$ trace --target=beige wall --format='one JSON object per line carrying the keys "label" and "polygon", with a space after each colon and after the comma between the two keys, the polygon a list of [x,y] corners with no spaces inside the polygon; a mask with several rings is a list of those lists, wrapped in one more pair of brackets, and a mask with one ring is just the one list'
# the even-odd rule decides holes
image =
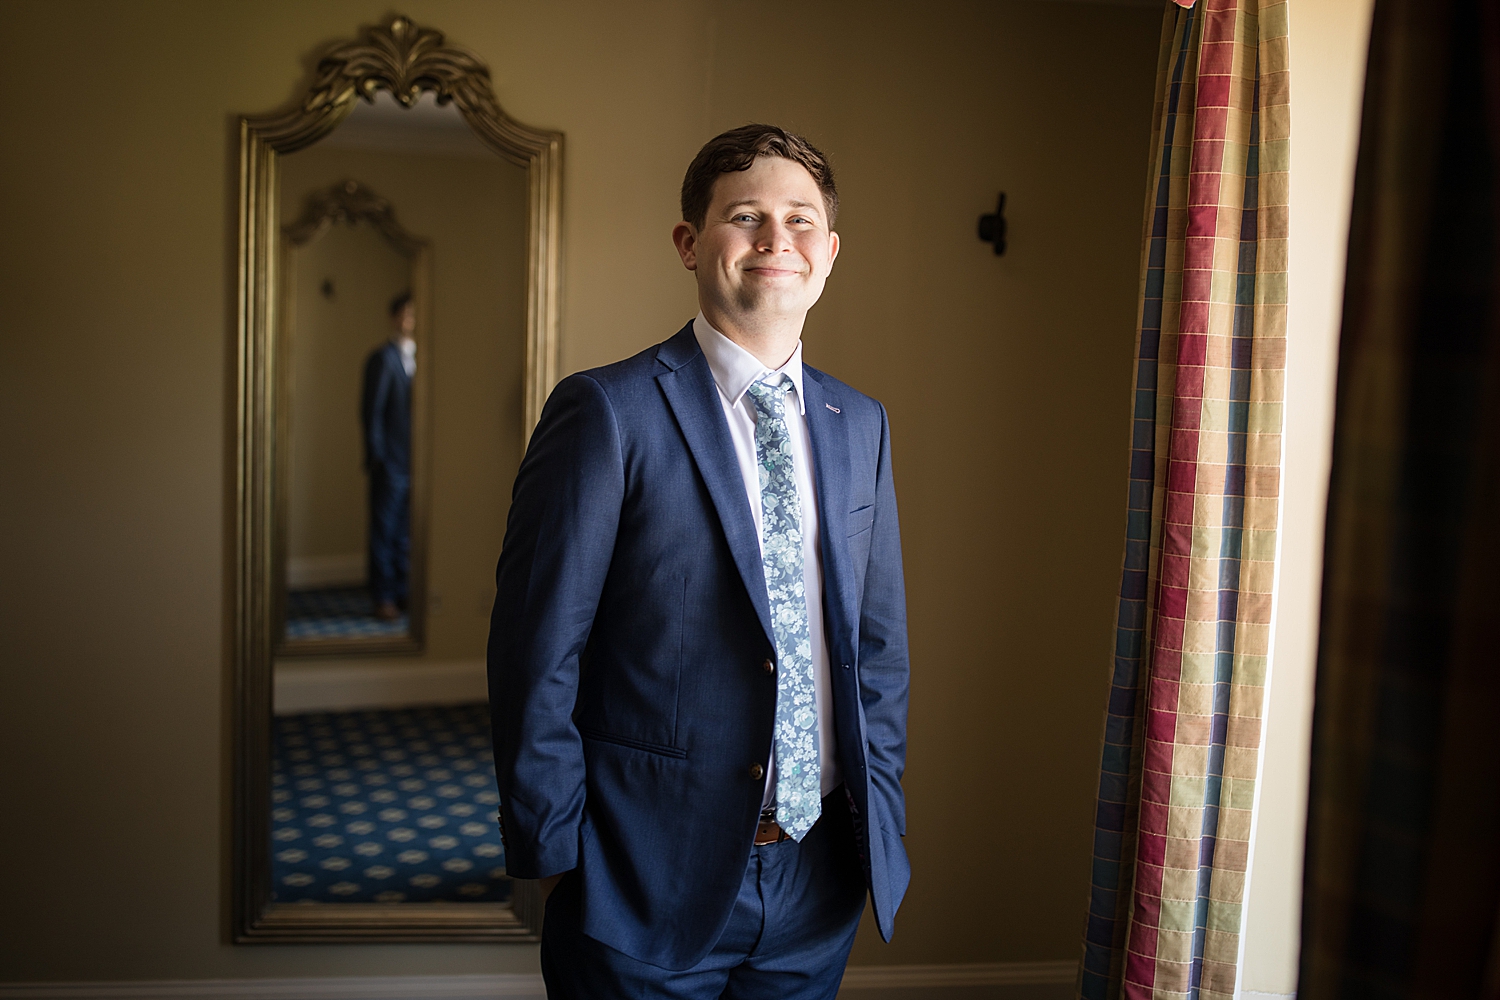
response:
{"label": "beige wall", "polygon": [[[1159,10],[1110,4],[1016,2],[828,3],[798,7],[796,23],[760,21],[727,0],[550,3],[411,0],[402,9],[484,57],[506,109],[522,120],[566,132],[563,370],[609,362],[664,338],[693,314],[693,288],[668,243],[682,169],[709,134],[756,117],[804,129],[834,156],[844,197],[842,258],[806,333],[809,360],[885,401],[891,410],[907,556],[913,660],[910,770],[912,889],[889,949],[861,936],[854,961],[868,964],[1068,959],[1077,956],[1087,880],[1092,801],[1120,553],[1139,233]],[[43,5],[7,0],[0,75],[13,99],[0,106],[1,299],[5,317],[0,389],[4,472],[0,660],[7,670],[0,714],[6,803],[27,821],[0,825],[10,867],[3,976],[15,979],[103,979],[531,971],[535,947],[235,947],[225,944],[228,584],[236,114],[276,108],[294,96],[314,50],[389,10],[373,0],[205,3],[151,0]],[[999,190],[1008,191],[1012,251],[998,260],[973,232]],[[453,539],[433,557],[492,564],[502,510],[487,537]],[[504,359],[470,373],[484,382]]]}
{"label": "beige wall", "polygon": [[[427,661],[482,658],[493,603],[495,559],[500,548],[512,481],[521,456],[525,304],[527,193],[525,171],[496,157],[477,158],[314,146],[284,159],[282,218],[287,223],[300,216],[307,194],[352,177],[391,202],[405,231],[430,242],[432,264],[432,329],[426,332],[417,364],[430,366],[432,464]],[[386,335],[379,326],[371,334],[370,347]],[[316,288],[299,290],[300,297],[317,296]]]}

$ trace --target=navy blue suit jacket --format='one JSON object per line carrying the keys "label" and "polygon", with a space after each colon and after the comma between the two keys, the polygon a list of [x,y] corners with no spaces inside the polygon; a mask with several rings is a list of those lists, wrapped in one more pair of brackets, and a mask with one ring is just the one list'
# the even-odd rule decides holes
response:
{"label": "navy blue suit jacket", "polygon": [[364,369],[361,400],[361,417],[364,434],[366,468],[383,469],[405,474],[410,470],[411,432],[411,380],[403,367],[400,348],[393,342],[388,341],[368,356]]}
{"label": "navy blue suit jacket", "polygon": [[[689,325],[669,340],[628,360],[568,377],[551,393],[517,476],[502,555],[489,646],[489,677],[507,870],[528,880],[579,868],[586,934],[634,958],[668,969],[686,969],[706,955],[727,923],[750,852],[765,783],[751,774],[770,748],[777,684],[762,664],[776,655],[754,522],[712,374]],[[880,931],[887,940],[908,880],[903,791],[908,672],[904,585],[886,413],[878,402],[808,366],[804,401],[814,458],[837,752],[854,813],[856,837]]]}

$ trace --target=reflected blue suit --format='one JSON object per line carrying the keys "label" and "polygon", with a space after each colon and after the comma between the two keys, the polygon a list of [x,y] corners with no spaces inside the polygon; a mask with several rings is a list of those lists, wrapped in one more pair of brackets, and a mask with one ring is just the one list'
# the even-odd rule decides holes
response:
{"label": "reflected blue suit", "polygon": [[368,481],[369,511],[368,544],[368,582],[374,602],[405,602],[408,596],[410,549],[411,398],[411,379],[403,366],[399,346],[388,341],[367,356],[362,383],[361,416]]}
{"label": "reflected blue suit", "polygon": [[[507,870],[529,880],[575,869],[583,933],[629,957],[667,969],[687,969],[708,954],[729,921],[750,855],[764,783],[751,775],[770,747],[777,683],[763,665],[776,657],[756,529],[712,374],[689,325],[669,340],[628,360],[568,377],[552,392],[518,473],[498,574],[489,646],[490,688]],[[811,367],[805,369],[805,405],[814,459],[837,752],[847,787],[854,841],[880,932],[887,940],[908,881],[903,792],[908,671],[904,589],[887,417],[881,404]]]}

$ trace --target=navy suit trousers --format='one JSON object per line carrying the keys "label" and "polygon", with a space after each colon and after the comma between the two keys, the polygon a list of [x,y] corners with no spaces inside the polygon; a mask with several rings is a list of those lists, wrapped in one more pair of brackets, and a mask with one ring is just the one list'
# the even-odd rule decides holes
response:
{"label": "navy suit trousers", "polygon": [[404,469],[380,466],[369,469],[368,577],[373,599],[377,602],[392,601],[404,604],[408,594],[410,535],[410,477]]}
{"label": "navy suit trousers", "polygon": [[865,881],[857,855],[845,790],[841,787],[823,799],[823,815],[800,843],[790,840],[752,848],[729,923],[707,956],[688,970],[671,971],[638,961],[585,935],[581,928],[582,882],[576,871],[566,874],[547,902],[540,957],[550,1000],[834,1000],[865,904]]}

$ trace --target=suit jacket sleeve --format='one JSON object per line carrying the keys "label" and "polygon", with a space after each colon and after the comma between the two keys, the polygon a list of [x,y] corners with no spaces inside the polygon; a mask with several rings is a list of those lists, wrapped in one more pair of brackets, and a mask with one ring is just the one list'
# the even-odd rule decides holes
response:
{"label": "suit jacket sleeve", "polygon": [[361,400],[361,418],[364,435],[366,468],[374,468],[384,464],[386,459],[384,414],[390,389],[390,377],[382,348],[371,353],[365,364]]}
{"label": "suit jacket sleeve", "polygon": [[619,432],[609,400],[598,382],[582,374],[565,379],[550,396],[517,475],[497,577],[497,597],[492,619],[488,658],[497,774],[507,870],[513,877],[539,878],[576,868],[585,792],[585,769],[581,738],[573,722],[581,663],[613,552],[624,493],[624,473]]}
{"label": "suit jacket sleeve", "polygon": [[872,539],[860,617],[858,661],[861,699],[866,721],[867,751],[873,795],[881,802],[883,818],[893,825],[892,833],[905,836],[905,807],[900,782],[904,772],[909,672],[903,568],[892,468],[888,417],[881,406],[881,430]]}

